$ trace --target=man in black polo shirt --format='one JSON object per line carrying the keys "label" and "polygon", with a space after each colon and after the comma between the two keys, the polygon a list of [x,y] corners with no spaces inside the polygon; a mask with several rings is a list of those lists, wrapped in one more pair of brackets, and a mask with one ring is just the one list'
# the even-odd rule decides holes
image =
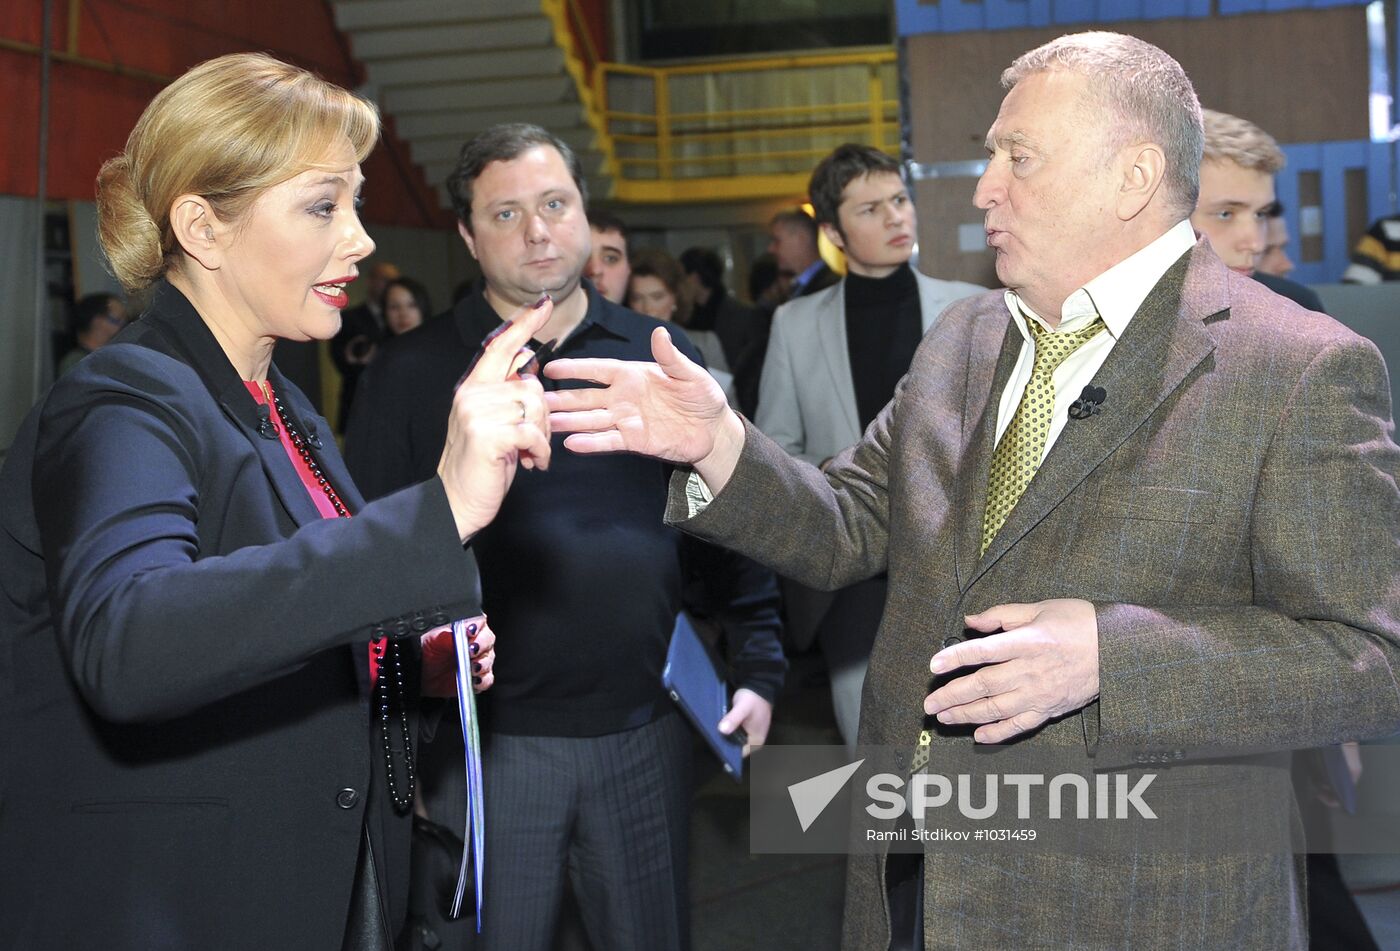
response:
{"label": "man in black polo shirt", "polygon": [[[702,578],[713,591],[711,614],[724,629],[737,685],[732,710],[721,729],[743,728],[754,746],[763,743],[784,665],[777,639],[776,586],[771,575],[751,562],[693,546],[662,522],[670,468],[640,456],[583,457],[561,452],[550,470],[519,473],[494,524],[471,540],[480,568],[484,607],[500,640],[494,687],[482,700],[487,847],[481,948],[523,951],[551,946],[566,871],[578,896],[584,924],[595,947],[647,950],[688,947],[687,853],[692,737],[660,684],[661,667],[687,579]],[[606,301],[581,276],[590,251],[581,171],[569,147],[535,125],[506,125],[486,130],[467,144],[449,183],[462,237],[482,268],[483,280],[451,313],[391,342],[363,378],[347,442],[347,459],[358,483],[370,497],[433,473],[444,438],[453,387],[486,336],[510,313],[548,292],[555,303],[540,340],[555,340],[559,355],[651,360],[649,335],[658,322]],[[697,360],[696,350],[680,337],[682,350]]]}

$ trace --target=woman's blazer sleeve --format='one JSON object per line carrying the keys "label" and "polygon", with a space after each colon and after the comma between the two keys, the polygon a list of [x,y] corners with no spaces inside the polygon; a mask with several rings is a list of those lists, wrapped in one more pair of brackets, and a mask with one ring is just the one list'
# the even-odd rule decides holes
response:
{"label": "woman's blazer sleeve", "polygon": [[[241,436],[213,402],[192,370],[172,359],[139,347],[120,346],[120,354],[97,353],[49,393],[40,418],[32,480],[35,512],[45,561],[54,627],[77,687],[100,716],[116,721],[158,720],[183,714],[295,670],[320,651],[368,639],[378,626],[408,616],[438,624],[476,610],[466,583],[474,566],[459,542],[442,485],[436,478],[369,504],[353,518],[318,521],[289,534],[262,510],[244,518],[234,499],[273,489],[261,467],[231,449]],[[211,540],[201,518],[222,519],[230,538]],[[415,625],[398,624],[396,634],[408,634]]]}

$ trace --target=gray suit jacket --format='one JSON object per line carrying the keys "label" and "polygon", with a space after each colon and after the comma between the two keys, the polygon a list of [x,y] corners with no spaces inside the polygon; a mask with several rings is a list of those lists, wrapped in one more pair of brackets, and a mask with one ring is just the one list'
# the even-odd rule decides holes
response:
{"label": "gray suit jacket", "polygon": [[[761,380],[757,427],[793,456],[818,464],[858,441],[861,434],[848,346],[843,281],[785,304],[776,311]],[[941,313],[955,301],[983,292],[986,288],[965,282],[934,279],[916,271],[923,329],[926,334]]]}
{"label": "gray suit jacket", "polygon": [[[899,392],[856,447],[838,457],[825,475],[797,463],[750,426],[739,467],[711,505],[690,520],[679,480],[670,515],[688,530],[740,550],[814,586],[837,587],[888,569],[889,598],[865,683],[859,741],[906,750],[922,725],[929,655],[968,636],[962,616],[1001,603],[1081,596],[1096,605],[1100,656],[1100,698],[1021,741],[1036,747],[1144,762],[1179,761],[1211,749],[1285,750],[1392,733],[1400,726],[1400,498],[1388,383],[1375,346],[1322,315],[1308,312],[1229,270],[1200,242],[1155,286],[1094,380],[1108,392],[1101,414],[1067,426],[985,556],[977,555],[998,401],[1021,347],[999,292],[952,307],[925,339]],[[925,931],[929,948],[1304,948],[1302,866],[1290,856],[1189,857],[1150,850],[1094,857],[1028,851],[957,855],[926,846]],[[884,856],[853,856],[849,863],[844,948],[885,950],[889,936],[883,885]],[[1251,767],[1227,763],[1202,766],[1217,790],[1239,781]],[[1261,770],[1289,805],[1287,757],[1274,756]],[[936,731],[933,753],[970,744],[966,731],[930,723]],[[756,527],[755,512],[776,514]]]}

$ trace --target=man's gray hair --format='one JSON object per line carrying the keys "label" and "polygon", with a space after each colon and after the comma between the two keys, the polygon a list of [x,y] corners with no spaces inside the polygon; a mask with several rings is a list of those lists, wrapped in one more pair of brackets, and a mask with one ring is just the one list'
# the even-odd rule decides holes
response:
{"label": "man's gray hair", "polygon": [[1165,149],[1167,197],[1173,210],[1186,217],[1194,210],[1199,192],[1199,175],[1204,139],[1202,111],[1193,86],[1178,62],[1158,47],[1136,37],[1109,32],[1095,31],[1062,36],[1020,56],[1002,73],[1001,84],[1009,90],[1029,76],[1046,71],[1065,70],[1085,76],[1092,103],[1105,112],[1097,118],[1105,124],[1109,155],[1128,145],[1152,141]]}

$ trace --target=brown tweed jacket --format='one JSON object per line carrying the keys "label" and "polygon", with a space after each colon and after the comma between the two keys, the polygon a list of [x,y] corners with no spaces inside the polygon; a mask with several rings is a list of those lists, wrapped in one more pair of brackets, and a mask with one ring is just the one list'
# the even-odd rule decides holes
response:
{"label": "brown tweed jacket", "polygon": [[[977,550],[998,402],[1021,346],[999,291],[955,303],[927,335],[895,399],[826,474],[795,461],[750,426],[739,468],[711,505],[689,520],[679,479],[669,516],[687,530],[738,549],[812,586],[835,588],[888,569],[889,596],[864,690],[860,742],[906,748],[921,727],[931,653],[967,635],[962,616],[1001,603],[1079,596],[1097,605],[1101,698],[1080,712],[1048,724],[1023,742],[1156,763],[1180,761],[1208,749],[1285,750],[1391,733],[1400,727],[1400,498],[1386,370],[1374,346],[1322,315],[1308,312],[1227,268],[1200,242],[1154,288],[1094,380],[1108,392],[1102,414],[1067,426],[984,558]],[[1305,948],[1302,866],[1290,857],[1195,857],[1146,851],[1107,858],[1020,852],[957,855],[926,848],[925,931],[928,949]],[[886,951],[889,931],[881,856],[855,855],[850,859],[843,947]],[[1207,767],[1224,788],[1246,767],[1226,764]],[[942,730],[934,745],[970,744],[965,732]],[[754,512],[779,513],[754,532]],[[1287,789],[1286,765],[1266,769]]]}

